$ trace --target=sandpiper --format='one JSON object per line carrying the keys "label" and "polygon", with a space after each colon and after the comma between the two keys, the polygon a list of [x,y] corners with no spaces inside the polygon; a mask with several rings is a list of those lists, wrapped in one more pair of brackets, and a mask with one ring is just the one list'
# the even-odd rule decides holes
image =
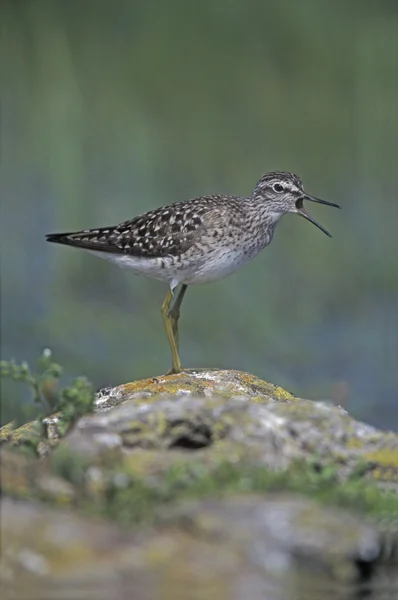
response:
{"label": "sandpiper", "polygon": [[[302,202],[306,200],[337,208],[341,207],[307,194],[299,177],[293,173],[274,171],[266,174],[259,180],[251,196],[210,195],[176,203],[150,211],[118,225],[67,233],[48,234],[46,240],[84,249],[100,257],[107,259],[140,275],[168,282],[169,290],[161,308],[161,312],[172,355],[171,373],[179,373],[182,369],[179,353],[178,322],[181,303],[188,285],[216,281],[234,272],[253,258],[271,242],[276,226],[283,215],[287,213],[298,214],[312,223],[331,238],[329,233],[307,213]],[[181,284],[181,288],[172,305],[175,288]]]}

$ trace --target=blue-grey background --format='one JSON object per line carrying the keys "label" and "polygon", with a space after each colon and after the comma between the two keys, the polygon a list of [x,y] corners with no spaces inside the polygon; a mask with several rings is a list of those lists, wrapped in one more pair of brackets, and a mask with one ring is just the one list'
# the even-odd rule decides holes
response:
{"label": "blue-grey background", "polygon": [[[245,268],[224,281],[188,289],[181,316],[181,353],[185,366],[239,368],[286,387],[299,396],[337,401],[358,417],[385,428],[398,429],[398,9],[396,0],[379,2],[310,0],[300,1],[204,0],[200,2],[145,0],[4,0],[0,3],[1,51],[1,356],[34,363],[43,348],[50,347],[70,378],[85,373],[97,388],[165,372],[171,362],[159,311],[167,286],[130,274],[83,252],[45,243],[45,233],[115,224],[157,206],[208,193],[250,194],[259,177],[268,170],[289,170],[301,175],[308,192],[344,206],[341,211],[310,205],[311,213],[334,234],[332,241],[307,222],[292,215],[284,218],[270,247]],[[16,386],[4,386],[2,421],[32,415],[26,395]]]}

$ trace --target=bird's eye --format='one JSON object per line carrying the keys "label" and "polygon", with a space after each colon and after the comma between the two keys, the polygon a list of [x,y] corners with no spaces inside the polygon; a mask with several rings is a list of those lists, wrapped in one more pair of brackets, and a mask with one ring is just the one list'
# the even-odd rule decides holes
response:
{"label": "bird's eye", "polygon": [[283,191],[284,189],[284,188],[281,184],[277,183],[273,186],[274,191],[278,192],[279,193]]}

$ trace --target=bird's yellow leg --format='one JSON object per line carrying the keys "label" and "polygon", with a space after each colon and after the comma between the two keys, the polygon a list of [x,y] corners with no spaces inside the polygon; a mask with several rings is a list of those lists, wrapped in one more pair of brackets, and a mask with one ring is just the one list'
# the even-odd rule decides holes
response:
{"label": "bird's yellow leg", "polygon": [[183,284],[173,305],[169,312],[175,341],[176,343],[177,350],[179,350],[179,341],[178,324],[180,313],[180,307],[186,291],[187,289],[187,285]]}
{"label": "bird's yellow leg", "polygon": [[170,313],[170,306],[173,296],[172,290],[169,290],[162,305],[161,309],[161,313],[162,317],[169,343],[171,351],[172,357],[172,367],[169,373],[177,373],[181,372],[182,368],[177,345],[173,329],[172,320]]}

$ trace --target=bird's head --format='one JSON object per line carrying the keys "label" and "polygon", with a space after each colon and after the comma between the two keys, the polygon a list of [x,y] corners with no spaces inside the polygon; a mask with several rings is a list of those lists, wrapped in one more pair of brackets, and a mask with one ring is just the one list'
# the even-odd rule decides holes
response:
{"label": "bird's head", "polygon": [[275,171],[265,174],[256,185],[252,195],[252,199],[263,203],[270,215],[277,219],[287,213],[294,213],[300,215],[312,223],[327,235],[331,237],[330,233],[319,224],[308,214],[303,205],[304,200],[308,200],[312,202],[318,203],[337,208],[341,208],[340,206],[315,197],[308,194],[304,191],[303,185],[300,179],[297,175],[286,172]]}

